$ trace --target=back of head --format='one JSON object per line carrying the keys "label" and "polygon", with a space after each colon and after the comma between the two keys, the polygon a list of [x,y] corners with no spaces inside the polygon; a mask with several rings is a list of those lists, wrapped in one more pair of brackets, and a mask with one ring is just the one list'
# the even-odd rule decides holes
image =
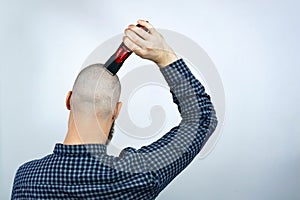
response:
{"label": "back of head", "polygon": [[71,109],[73,113],[77,116],[81,116],[85,118],[92,118],[96,117],[105,120],[114,113],[113,112],[120,97],[121,87],[119,79],[116,75],[112,76],[104,67],[103,64],[93,64],[83,69],[78,75],[74,84],[72,92],[71,103]]}

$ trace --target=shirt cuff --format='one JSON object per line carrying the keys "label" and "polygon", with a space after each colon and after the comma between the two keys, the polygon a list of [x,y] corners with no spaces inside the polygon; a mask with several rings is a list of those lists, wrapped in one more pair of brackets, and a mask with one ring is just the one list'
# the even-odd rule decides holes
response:
{"label": "shirt cuff", "polygon": [[190,73],[190,71],[186,64],[182,58],[181,58],[163,68],[160,68],[160,70],[168,84],[171,87],[175,85],[183,79],[189,77]]}

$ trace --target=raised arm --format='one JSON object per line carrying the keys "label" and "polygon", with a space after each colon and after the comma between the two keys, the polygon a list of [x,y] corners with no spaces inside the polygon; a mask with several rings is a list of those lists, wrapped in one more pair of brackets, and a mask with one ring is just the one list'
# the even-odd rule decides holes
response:
{"label": "raised arm", "polygon": [[145,32],[134,26],[130,26],[125,32],[124,43],[138,55],[143,58],[154,61],[160,68],[160,70],[169,86],[173,98],[173,102],[177,105],[182,118],[180,124],[169,131],[163,137],[151,144],[143,147],[137,150],[130,148],[124,149],[120,155],[126,156],[131,152],[132,158],[139,157],[140,162],[145,162],[146,164],[144,169],[152,171],[156,178],[155,180],[157,184],[159,192],[187,166],[195,157],[200,151],[217,126],[217,118],[210,97],[206,92],[202,84],[196,79],[182,59],[178,59],[173,51],[168,45],[161,35],[148,23],[144,21],[137,22],[146,27],[150,30],[150,34]]}

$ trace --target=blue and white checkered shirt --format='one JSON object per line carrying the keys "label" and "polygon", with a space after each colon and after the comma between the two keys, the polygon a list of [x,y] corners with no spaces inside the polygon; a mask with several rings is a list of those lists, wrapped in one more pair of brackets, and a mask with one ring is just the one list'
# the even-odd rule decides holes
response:
{"label": "blue and white checkered shirt", "polygon": [[177,104],[182,119],[179,125],[173,128],[161,138],[148,146],[144,146],[139,149],[135,149],[130,147],[123,149],[118,157],[107,155],[106,150],[106,145],[102,144],[70,145],[56,144],[53,154],[48,155],[40,159],[31,161],[24,164],[17,171],[14,181],[11,199],[147,199],[155,199],[162,190],[183,170],[187,167],[199,152],[217,126],[217,121],[214,109],[209,96],[200,82],[195,78],[182,59],[179,59],[168,66],[160,70],[168,84],[175,104]]}

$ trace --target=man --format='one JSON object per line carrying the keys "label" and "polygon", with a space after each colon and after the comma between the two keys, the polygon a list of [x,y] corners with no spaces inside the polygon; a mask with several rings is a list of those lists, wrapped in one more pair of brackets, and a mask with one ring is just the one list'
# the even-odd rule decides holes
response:
{"label": "man", "polygon": [[160,34],[147,22],[139,19],[138,23],[151,31],[149,33],[131,24],[126,30],[123,39],[124,44],[140,57],[155,62],[159,68],[170,88],[174,103],[178,106],[182,119],[179,125],[173,128],[161,138],[148,146],[144,146],[138,150],[130,147],[123,149],[118,157],[110,156],[106,154],[106,145],[112,137],[113,127],[115,121],[121,108],[121,103],[119,99],[121,87],[117,76],[112,76],[99,64],[92,65],[82,70],[75,81],[72,92],[67,93],[66,106],[70,111],[68,131],[64,143],[55,145],[54,152],[46,157],[23,164],[18,170],[15,177],[12,194],[12,199],[148,199],[155,199],[164,188],[194,159],[217,126],[217,120],[213,106],[201,83],[194,77],[182,59],[178,58]]}

